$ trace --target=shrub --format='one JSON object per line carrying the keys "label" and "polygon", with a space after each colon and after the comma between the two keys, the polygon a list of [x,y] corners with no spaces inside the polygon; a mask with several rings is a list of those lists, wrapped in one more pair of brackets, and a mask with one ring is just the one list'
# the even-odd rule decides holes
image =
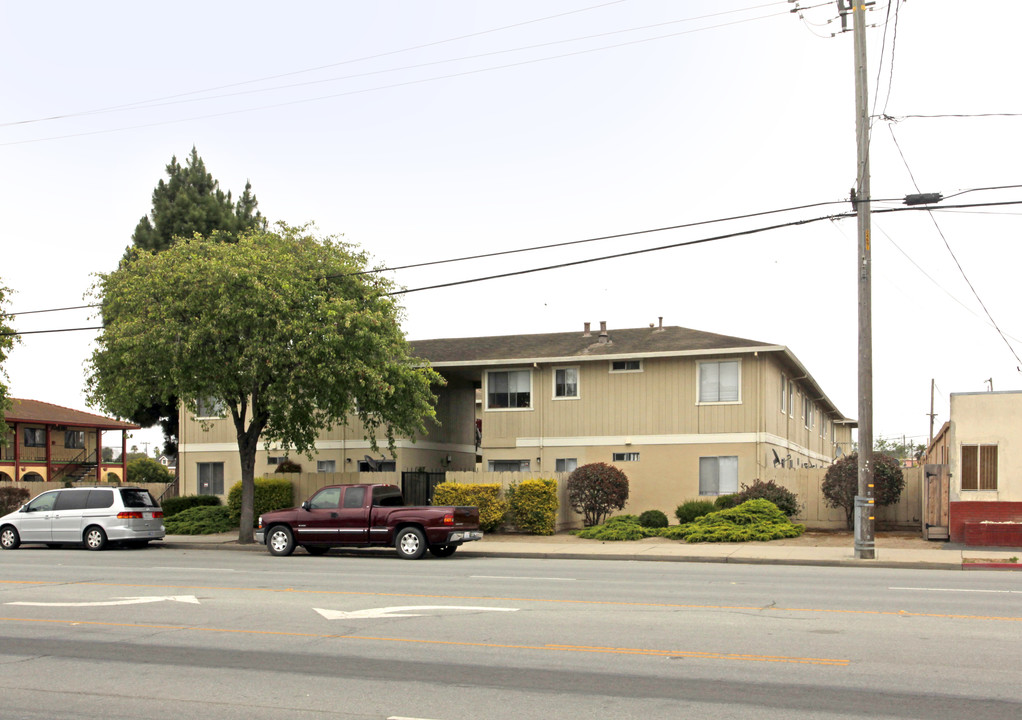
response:
{"label": "shrub", "polygon": [[668,527],[669,522],[666,514],[659,510],[647,510],[640,514],[638,518],[638,523],[645,528],[664,528]]}
{"label": "shrub", "polygon": [[131,484],[154,483],[170,483],[175,479],[166,468],[157,461],[146,457],[139,457],[129,461],[127,465],[127,474],[126,481]]}
{"label": "shrub", "polygon": [[568,497],[571,508],[583,515],[585,527],[598,525],[612,510],[623,509],[627,501],[629,489],[627,476],[619,469],[602,462],[583,465],[572,472],[567,481]]}
{"label": "shrub", "polygon": [[31,498],[31,493],[25,488],[6,486],[0,486],[0,516],[5,515],[18,509]]}
{"label": "shrub", "polygon": [[484,532],[493,532],[503,523],[508,511],[508,503],[501,495],[501,484],[460,484],[452,482],[444,482],[437,485],[433,494],[432,504],[438,506],[474,506],[479,508],[480,518],[480,529]]}
{"label": "shrub", "polygon": [[[838,460],[827,470],[821,489],[827,505],[833,508],[842,507],[845,511],[848,530],[854,528],[854,498],[858,493],[857,453],[852,453]],[[878,506],[894,504],[898,502],[905,485],[903,474],[898,460],[888,455],[873,453],[874,492],[874,504]]]}
{"label": "shrub", "polygon": [[285,458],[277,466],[275,470],[276,473],[302,473],[302,468],[301,464]]}
{"label": "shrub", "polygon": [[510,515],[515,525],[519,530],[538,535],[551,535],[555,532],[557,513],[559,506],[556,479],[533,479],[511,484],[508,488],[507,492]]}
{"label": "shrub", "polygon": [[670,539],[683,539],[687,542],[734,542],[761,541],[800,536],[805,530],[805,526],[791,523],[790,519],[772,503],[763,499],[752,499],[734,508],[713,512],[681,526],[660,531],[662,535]]}
{"label": "shrub", "polygon": [[685,524],[693,521],[714,511],[715,507],[713,501],[703,500],[691,500],[683,503],[677,507],[675,514],[680,524]]}
{"label": "shrub", "polygon": [[[292,483],[286,479],[277,479],[255,478],[253,505],[254,509],[253,522],[258,522],[259,515],[275,510],[287,508],[294,506]],[[228,496],[227,507],[230,511],[230,515],[236,525],[240,521],[242,485],[240,481],[231,486]]]}
{"label": "shrub", "polygon": [[750,486],[743,483],[741,492],[734,496],[736,501],[734,505],[739,505],[751,499],[764,499],[770,501],[789,517],[797,516],[801,508],[796,494],[782,486],[776,485],[774,481],[763,482],[756,478]]}
{"label": "shrub", "polygon": [[646,528],[639,524],[638,518],[633,515],[622,515],[609,518],[605,524],[587,527],[574,533],[580,538],[607,541],[630,541],[639,540],[659,535],[664,530],[652,528]]}
{"label": "shrub", "polygon": [[194,535],[224,533],[237,529],[237,520],[232,518],[230,508],[222,506],[195,506],[186,509],[169,518],[163,518],[167,534],[186,535]]}
{"label": "shrub", "polygon": [[738,498],[738,493],[721,495],[714,500],[714,506],[717,510],[728,509],[741,504]]}
{"label": "shrub", "polygon": [[192,507],[207,506],[219,506],[222,504],[219,496],[209,495],[193,495],[187,496],[168,498],[161,502],[161,507],[164,513],[165,518],[174,516],[183,511]]}
{"label": "shrub", "polygon": [[106,476],[106,481],[109,483],[120,483],[120,476],[113,472],[108,472]]}

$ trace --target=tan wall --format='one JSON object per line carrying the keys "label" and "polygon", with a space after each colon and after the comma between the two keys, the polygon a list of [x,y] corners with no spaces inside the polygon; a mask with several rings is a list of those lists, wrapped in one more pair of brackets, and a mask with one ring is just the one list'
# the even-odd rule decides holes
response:
{"label": "tan wall", "polygon": [[[1019,440],[1019,434],[1022,429],[1022,393],[1018,392],[956,393],[951,394],[950,428],[948,437],[951,479],[950,484],[950,501],[1022,501],[1022,444]],[[961,444],[997,444],[997,491],[961,491]]]}

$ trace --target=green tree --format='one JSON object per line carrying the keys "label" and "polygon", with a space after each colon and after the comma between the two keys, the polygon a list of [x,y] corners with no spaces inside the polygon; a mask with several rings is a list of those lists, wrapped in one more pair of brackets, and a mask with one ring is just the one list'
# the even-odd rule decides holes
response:
{"label": "green tree", "polygon": [[887,438],[880,436],[874,442],[874,453],[880,453],[891,456],[898,459],[919,459],[926,450],[925,444],[920,444],[907,442],[904,438],[900,442],[895,439]]}
{"label": "green tree", "polygon": [[[7,443],[9,429],[5,421],[5,416],[11,405],[8,388],[5,382],[7,377],[3,367],[4,362],[17,341],[18,337],[13,329],[8,323],[9,316],[0,311],[0,446]],[[0,285],[0,310],[5,305],[10,289]]]}
{"label": "green tree", "polygon": [[129,461],[127,465],[127,482],[132,483],[168,483],[172,482],[174,478],[164,466],[157,461],[147,457],[139,457]]}
{"label": "green tree", "polygon": [[[237,233],[255,229],[266,229],[266,222],[258,210],[258,202],[248,181],[238,203],[232,203],[231,191],[222,191],[193,146],[185,165],[181,166],[175,155],[166,167],[168,179],[159,181],[152,195],[152,208],[149,214],[141,218],[132,236],[132,244],[125,252],[124,262],[129,262],[142,251],[157,252],[166,250],[181,238],[191,238],[197,233],[207,237],[217,230],[221,239],[232,241]],[[179,398],[172,397],[163,402],[155,398],[142,399],[139,405],[123,415],[143,427],[160,426],[163,433],[165,450],[172,455],[177,452]]]}
{"label": "green tree", "polygon": [[[854,499],[858,492],[857,452],[837,460],[827,471],[821,489],[828,507],[845,509],[848,530],[854,527]],[[874,453],[873,458],[874,492],[874,504],[879,507],[897,503],[905,486],[903,474],[899,461],[895,458],[888,455]]]}
{"label": "green tree", "polygon": [[321,430],[357,417],[375,451],[378,436],[384,436],[392,452],[396,437],[419,434],[435,416],[432,387],[443,379],[411,355],[399,325],[402,311],[392,296],[393,283],[367,269],[367,254],[333,237],[318,238],[306,227],[290,227],[280,223],[274,231],[257,230],[242,234],[235,242],[222,242],[219,233],[178,243],[158,254],[142,254],[113,273],[98,276],[92,292],[101,301],[105,325],[89,363],[87,383],[90,401],[114,414],[124,414],[150,399],[182,398],[186,408],[195,413],[198,400],[217,402],[235,427],[242,472],[242,502],[239,541],[252,542],[255,456],[261,438],[309,455]]}

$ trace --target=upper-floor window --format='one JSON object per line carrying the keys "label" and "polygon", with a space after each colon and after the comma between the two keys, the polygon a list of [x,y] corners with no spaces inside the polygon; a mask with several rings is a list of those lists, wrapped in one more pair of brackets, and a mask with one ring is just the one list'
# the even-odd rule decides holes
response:
{"label": "upper-floor window", "polygon": [[786,378],[783,372],[780,376],[780,411],[782,414],[786,412],[786,399],[787,395]]}
{"label": "upper-floor window", "polygon": [[46,433],[44,428],[24,428],[24,447],[46,447]]}
{"label": "upper-floor window", "polygon": [[736,360],[725,361],[703,362],[699,363],[699,403],[736,402],[740,401],[739,387],[740,383],[740,363]]}
{"label": "upper-floor window", "polygon": [[220,418],[226,416],[226,406],[222,401],[209,397],[196,399],[196,418]]}
{"label": "upper-floor window", "polygon": [[794,383],[789,379],[787,383],[788,387],[787,394],[788,392],[788,411],[790,417],[794,417],[795,411],[795,394]]}
{"label": "upper-floor window", "polygon": [[642,360],[634,359],[636,360],[617,360],[611,362],[611,372],[642,372]]}
{"label": "upper-floor window", "polygon": [[488,371],[487,376],[487,409],[498,409],[531,408],[531,372],[527,370],[516,370],[512,371]]}
{"label": "upper-floor window", "polygon": [[641,454],[637,452],[621,452],[621,453],[612,453],[612,462],[638,462]]}
{"label": "upper-floor window", "polygon": [[961,444],[961,490],[997,490],[998,458],[998,445]]}
{"label": "upper-floor window", "polygon": [[578,385],[578,367],[571,367],[569,368],[556,368],[554,374],[554,398],[579,398]]}
{"label": "upper-floor window", "polygon": [[85,432],[82,430],[67,430],[65,433],[65,448],[72,449],[85,449]]}

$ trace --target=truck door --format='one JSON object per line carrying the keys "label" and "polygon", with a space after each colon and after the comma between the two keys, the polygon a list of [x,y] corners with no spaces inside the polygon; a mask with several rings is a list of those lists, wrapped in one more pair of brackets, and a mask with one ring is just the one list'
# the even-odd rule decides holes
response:
{"label": "truck door", "polygon": [[345,488],[339,521],[340,538],[342,542],[354,544],[364,544],[368,542],[369,509],[366,495],[368,489],[363,486],[352,486]]}
{"label": "truck door", "polygon": [[299,511],[295,524],[295,542],[300,545],[306,543],[339,544],[339,506],[342,487],[326,487],[315,494],[307,503],[308,507]]}

